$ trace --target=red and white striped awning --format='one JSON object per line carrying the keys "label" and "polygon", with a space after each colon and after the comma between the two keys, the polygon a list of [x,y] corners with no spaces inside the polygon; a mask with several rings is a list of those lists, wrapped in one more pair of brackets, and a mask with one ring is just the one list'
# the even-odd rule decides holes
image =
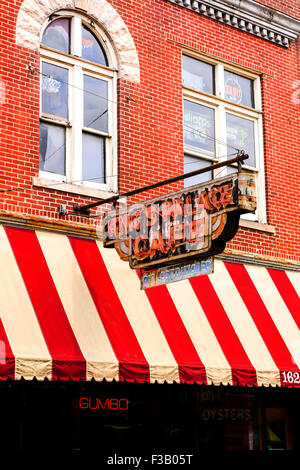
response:
{"label": "red and white striped awning", "polygon": [[104,249],[99,241],[68,236],[56,233],[0,226],[0,378],[24,379],[66,379],[135,381],[247,385],[300,386],[300,299],[300,272],[283,271],[257,266],[215,261],[215,273],[142,291],[137,274],[120,260],[115,250]]}

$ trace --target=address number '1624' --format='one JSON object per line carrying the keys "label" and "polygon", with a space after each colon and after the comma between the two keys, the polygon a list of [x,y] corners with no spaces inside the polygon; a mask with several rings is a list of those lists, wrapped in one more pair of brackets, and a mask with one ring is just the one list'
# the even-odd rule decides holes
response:
{"label": "address number '1624'", "polygon": [[300,384],[300,374],[297,372],[293,372],[291,371],[287,372],[283,371],[282,373],[283,377],[283,383],[298,384]]}

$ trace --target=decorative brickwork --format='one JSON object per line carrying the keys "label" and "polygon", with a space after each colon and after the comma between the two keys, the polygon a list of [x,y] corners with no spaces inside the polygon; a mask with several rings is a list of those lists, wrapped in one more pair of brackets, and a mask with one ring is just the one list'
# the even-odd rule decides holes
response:
{"label": "decorative brickwork", "polygon": [[86,13],[93,18],[103,27],[110,37],[113,43],[119,58],[119,77],[132,82],[139,82],[139,66],[138,57],[134,43],[126,25],[115,9],[105,0],[24,0],[22,4],[17,18],[16,37],[16,44],[21,45],[33,50],[39,50],[41,31],[43,26],[48,17],[57,11],[64,9],[78,9]]}
{"label": "decorative brickwork", "polygon": [[284,47],[289,47],[289,39],[296,39],[297,33],[300,29],[300,23],[273,9],[260,6],[252,0],[225,0],[221,1],[215,0],[209,0],[202,2],[195,0],[166,0],[173,3],[220,22],[245,32],[256,36]]}

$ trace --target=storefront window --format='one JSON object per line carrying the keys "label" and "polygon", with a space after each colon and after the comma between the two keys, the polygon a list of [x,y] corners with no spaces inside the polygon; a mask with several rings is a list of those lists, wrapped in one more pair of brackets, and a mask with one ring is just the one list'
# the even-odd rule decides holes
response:
{"label": "storefront window", "polygon": [[221,450],[259,450],[259,439],[258,399],[253,395],[249,394],[241,394],[233,392],[224,392],[209,390],[201,390],[197,395],[197,414],[198,418],[197,425],[198,448],[217,448]]}
{"label": "storefront window", "polygon": [[124,383],[49,383],[33,381],[19,381],[12,383],[0,383],[0,408],[2,424],[0,434],[2,448],[27,451],[31,450],[98,451],[99,467],[107,456],[117,453],[125,455],[136,455],[162,453],[188,453],[199,456],[204,451],[264,451],[269,455],[271,450],[283,451],[297,449],[300,443],[300,432],[297,425],[300,417],[299,390],[272,390],[256,389],[252,391],[242,388],[198,386],[194,385],[132,384]]}
{"label": "storefront window", "polygon": [[265,437],[266,441],[266,450],[288,450],[292,449],[291,426],[291,419],[289,409],[273,408],[267,408],[265,412],[266,416],[266,428],[265,426],[266,433]]}

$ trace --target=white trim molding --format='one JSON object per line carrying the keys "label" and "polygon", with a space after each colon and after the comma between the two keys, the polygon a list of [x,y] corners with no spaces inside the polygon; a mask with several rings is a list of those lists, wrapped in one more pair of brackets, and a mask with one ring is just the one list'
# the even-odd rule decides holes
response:
{"label": "white trim molding", "polygon": [[206,0],[202,1],[194,0],[165,0],[181,7],[188,9],[217,21],[278,45],[287,48],[291,40],[296,40],[300,32],[300,21],[293,17],[267,6],[252,0]]}
{"label": "white trim molding", "polygon": [[62,10],[70,9],[74,11],[82,12],[90,17],[100,25],[105,31],[111,40],[118,58],[118,77],[138,84],[140,80],[140,72],[138,56],[133,39],[126,25],[120,16],[107,0],[24,0],[22,4],[18,15],[16,29],[16,44],[37,51],[39,51],[41,35],[43,27],[49,16]]}
{"label": "white trim molding", "polygon": [[37,177],[32,177],[32,184],[33,186],[57,191],[70,193],[82,196],[90,197],[98,199],[106,199],[113,196],[117,193],[87,187],[82,185],[72,183],[62,182],[58,182],[57,180],[45,178]]}

